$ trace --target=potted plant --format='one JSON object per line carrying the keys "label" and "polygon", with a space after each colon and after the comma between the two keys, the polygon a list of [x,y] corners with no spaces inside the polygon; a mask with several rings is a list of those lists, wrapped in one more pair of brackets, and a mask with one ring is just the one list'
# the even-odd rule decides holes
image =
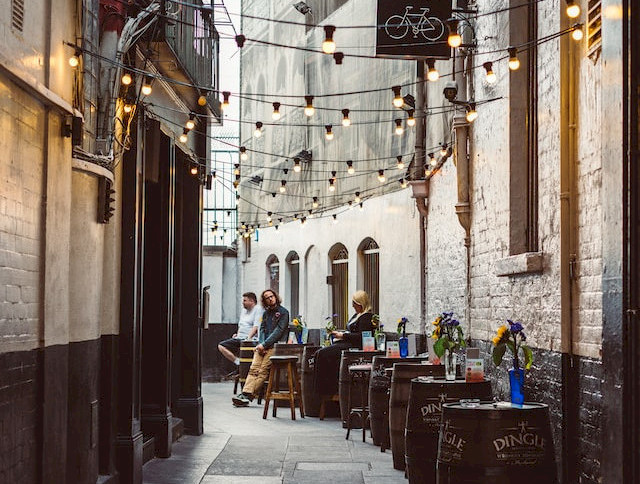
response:
{"label": "potted plant", "polygon": [[[533,356],[531,350],[526,343],[526,337],[521,322],[511,320],[507,319],[508,326],[504,324],[498,328],[496,335],[493,339],[494,347],[492,353],[493,362],[498,367],[501,363],[508,347],[512,356],[513,367],[509,369],[509,375],[511,399],[512,404],[521,405],[524,403],[524,386],[525,370],[530,369],[533,361]],[[522,351],[524,362],[524,369],[520,365],[519,355]]]}

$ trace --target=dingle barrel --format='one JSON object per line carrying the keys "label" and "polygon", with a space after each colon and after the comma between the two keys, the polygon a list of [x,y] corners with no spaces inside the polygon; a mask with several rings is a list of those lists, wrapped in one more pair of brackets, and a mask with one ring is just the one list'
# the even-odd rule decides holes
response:
{"label": "dingle barrel", "polygon": [[315,357],[316,353],[322,347],[308,345],[303,349],[302,364],[301,388],[305,414],[306,416],[319,417],[320,401],[320,396],[315,392],[314,385]]}
{"label": "dingle barrel", "polygon": [[[343,424],[343,428],[346,428],[347,415],[349,415],[348,400],[348,394],[350,382],[349,366],[357,364],[362,364],[371,363],[374,356],[385,354],[380,351],[365,351],[359,350],[347,349],[342,351],[339,376],[339,395],[341,416]],[[362,404],[359,392],[353,392],[351,402],[352,407],[362,406]],[[360,423],[352,423],[352,428],[361,428]]]}
{"label": "dingle barrel", "polygon": [[458,403],[443,404],[442,415],[442,423],[439,436],[437,466],[437,484],[467,483],[472,484],[554,484],[558,482],[553,441],[551,432],[548,405],[536,403],[526,403],[520,407],[513,406],[509,403],[482,403],[474,408],[465,407]]}
{"label": "dingle barrel", "polygon": [[389,405],[389,420],[390,440],[393,457],[393,465],[396,470],[405,470],[405,442],[404,435],[411,380],[416,377],[423,376],[444,377],[444,365],[442,365],[395,363],[393,367]]}
{"label": "dingle barrel", "polygon": [[457,402],[461,399],[471,398],[489,402],[492,398],[490,381],[468,383],[463,380],[450,381],[439,379],[428,380],[422,377],[411,380],[410,394],[407,411],[405,437],[405,453],[407,476],[410,484],[434,484],[436,480],[436,467],[439,431],[443,404]]}

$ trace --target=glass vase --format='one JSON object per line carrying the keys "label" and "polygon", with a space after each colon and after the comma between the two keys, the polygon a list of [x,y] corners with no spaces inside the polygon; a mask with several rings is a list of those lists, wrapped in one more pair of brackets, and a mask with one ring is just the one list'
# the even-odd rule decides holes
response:
{"label": "glass vase", "polygon": [[303,344],[303,336],[302,331],[300,331],[295,333],[296,335],[297,343],[299,344]]}
{"label": "glass vase", "polygon": [[408,338],[406,337],[400,337],[399,340],[399,353],[401,358],[406,358],[408,355]]}
{"label": "glass vase", "polygon": [[377,350],[381,351],[385,351],[386,349],[386,334],[384,333],[380,333],[376,335],[376,346]]}
{"label": "glass vase", "polygon": [[521,406],[524,402],[524,386],[525,372],[523,368],[513,368],[509,370],[510,391],[511,397],[511,403],[514,405]]}
{"label": "glass vase", "polygon": [[445,379],[449,381],[455,380],[456,376],[457,356],[455,352],[449,350],[445,350],[443,357],[443,361],[445,369]]}

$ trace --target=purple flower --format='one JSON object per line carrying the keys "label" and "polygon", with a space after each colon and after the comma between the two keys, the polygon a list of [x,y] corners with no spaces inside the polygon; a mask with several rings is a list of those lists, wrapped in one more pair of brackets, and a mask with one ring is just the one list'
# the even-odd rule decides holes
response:
{"label": "purple flower", "polygon": [[519,322],[514,322],[510,320],[507,320],[510,326],[510,330],[514,335],[522,332],[523,331],[523,327],[521,323]]}

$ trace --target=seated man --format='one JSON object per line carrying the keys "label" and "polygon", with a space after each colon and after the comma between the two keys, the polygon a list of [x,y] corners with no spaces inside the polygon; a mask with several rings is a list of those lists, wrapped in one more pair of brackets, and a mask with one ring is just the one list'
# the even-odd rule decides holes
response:
{"label": "seated man", "polygon": [[289,323],[289,312],[281,304],[281,299],[273,290],[267,289],[261,294],[261,301],[265,310],[261,322],[259,332],[259,343],[255,349],[252,363],[244,386],[241,393],[232,398],[233,406],[247,406],[259,392],[264,382],[268,378],[271,366],[270,359],[274,351],[274,345],[287,334]]}
{"label": "seated man", "polygon": [[219,343],[218,348],[222,355],[237,366],[239,365],[239,354],[242,341],[251,339],[257,334],[261,318],[263,311],[261,307],[257,305],[257,297],[255,293],[251,292],[247,292],[243,294],[242,304],[243,308],[238,323],[238,328],[236,333],[231,338],[224,340]]}

